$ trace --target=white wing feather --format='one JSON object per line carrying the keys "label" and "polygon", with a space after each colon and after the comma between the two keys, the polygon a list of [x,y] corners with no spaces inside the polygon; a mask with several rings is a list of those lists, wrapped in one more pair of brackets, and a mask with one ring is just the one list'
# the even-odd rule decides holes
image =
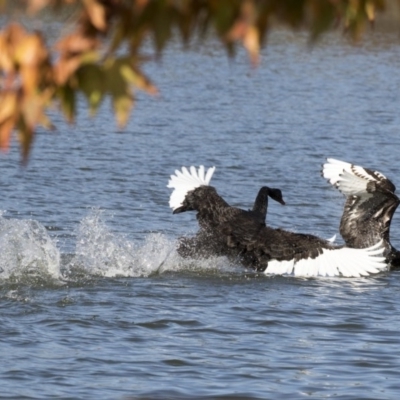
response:
{"label": "white wing feather", "polygon": [[357,249],[345,247],[334,249],[324,249],[320,255],[313,259],[303,259],[296,261],[281,261],[273,260],[269,261],[265,274],[286,275],[303,276],[307,277],[314,276],[331,276],[356,277],[367,276],[377,273],[387,271],[388,267],[383,255],[385,248],[382,240],[373,246],[363,249]]}
{"label": "white wing feather", "polygon": [[[366,172],[366,171],[363,167],[337,160],[332,158],[328,158],[326,163],[323,165],[322,176],[329,181],[329,183],[339,189],[344,195],[349,196],[355,195],[356,196],[368,196],[367,189],[367,184],[370,182],[378,182],[378,179],[374,176]],[[373,173],[381,179],[385,179],[387,177],[376,171]]]}
{"label": "white wing feather", "polygon": [[181,207],[187,193],[192,190],[198,187],[203,185],[208,186],[211,180],[213,174],[215,170],[215,167],[208,168],[208,169],[205,175],[205,171],[204,166],[201,165],[198,170],[194,166],[190,166],[189,169],[185,167],[181,167],[181,171],[175,169],[175,175],[171,175],[167,187],[173,189],[173,193],[172,191],[169,202],[169,206],[174,210]]}

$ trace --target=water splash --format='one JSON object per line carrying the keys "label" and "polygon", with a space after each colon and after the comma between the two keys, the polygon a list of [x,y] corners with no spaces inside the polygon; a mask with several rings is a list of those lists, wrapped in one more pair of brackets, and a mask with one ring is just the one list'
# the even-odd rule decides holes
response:
{"label": "water splash", "polygon": [[177,241],[161,233],[150,233],[143,240],[135,242],[125,236],[112,232],[103,220],[104,211],[94,210],[79,223],[76,234],[76,246],[75,253],[68,256],[64,254],[62,258],[54,240],[48,234],[46,228],[37,221],[30,220],[7,219],[0,216],[0,282],[34,285],[63,284],[67,282],[84,282],[92,277],[146,277],[167,272],[189,271],[201,274],[232,272],[232,266],[224,256],[201,260],[181,259],[176,250]]}
{"label": "water splash", "polygon": [[86,217],[81,222],[77,231],[77,238],[75,255],[69,266],[69,274],[79,272],[88,275],[93,275],[107,277],[127,277],[148,276],[156,272],[161,264],[174,249],[173,242],[169,241],[163,234],[151,234],[146,237],[144,244],[138,244],[121,235],[111,232],[110,230],[102,219],[103,212],[99,210],[94,210]]}
{"label": "water splash", "polygon": [[54,280],[60,279],[60,253],[55,243],[50,237],[46,230],[46,228],[37,221],[31,220],[5,219],[0,213],[0,280],[14,280],[20,282],[25,280],[30,281],[33,279]]}
{"label": "water splash", "polygon": [[111,231],[103,220],[103,212],[99,210],[93,210],[81,222],[78,228],[75,254],[67,268],[66,275],[72,279],[79,276],[124,277],[146,277],[168,271],[190,270],[207,271],[226,267],[228,263],[225,258],[220,258],[205,260],[183,260],[176,251],[176,240],[172,239],[161,233],[152,233],[146,236],[143,242],[136,243],[125,236],[117,234]]}

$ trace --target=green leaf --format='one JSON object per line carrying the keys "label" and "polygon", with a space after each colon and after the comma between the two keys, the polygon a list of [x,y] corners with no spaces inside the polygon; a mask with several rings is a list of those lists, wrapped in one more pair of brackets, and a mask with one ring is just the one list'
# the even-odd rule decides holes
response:
{"label": "green leaf", "polygon": [[113,105],[117,123],[120,127],[125,126],[129,118],[129,116],[134,104],[134,98],[128,95],[114,94],[113,97]]}
{"label": "green leaf", "polygon": [[83,93],[88,101],[91,113],[93,116],[96,112],[104,96],[105,89],[104,80],[105,79],[103,70],[100,66],[93,64],[88,64],[83,66],[77,71],[78,87]]}
{"label": "green leaf", "polygon": [[75,120],[76,108],[76,95],[75,90],[68,85],[63,85],[65,86],[60,87],[57,93],[60,100],[62,110],[64,114],[69,122],[73,122]]}

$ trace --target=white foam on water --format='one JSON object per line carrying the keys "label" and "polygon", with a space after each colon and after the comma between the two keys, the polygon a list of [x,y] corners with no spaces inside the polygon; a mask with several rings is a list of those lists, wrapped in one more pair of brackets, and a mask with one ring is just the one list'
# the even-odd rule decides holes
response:
{"label": "white foam on water", "polygon": [[177,238],[170,238],[162,233],[149,233],[141,240],[133,240],[124,235],[113,232],[104,220],[104,212],[100,210],[92,210],[80,223],[76,231],[76,237],[75,252],[62,262],[59,248],[57,248],[57,241],[50,237],[45,227],[35,220],[24,220],[4,218],[0,211],[0,282],[11,282],[31,285],[64,284],[70,282],[84,281],[91,277],[144,277],[171,272],[187,271],[199,274],[220,274],[243,273],[243,268],[231,262],[225,257],[212,257],[204,259],[184,259],[177,253],[176,248],[179,242]]}
{"label": "white foam on water", "polygon": [[55,241],[49,235],[45,227],[35,220],[28,220],[10,219],[4,218],[1,212],[0,217],[0,280],[32,278],[51,279],[59,280],[61,276],[60,271],[60,253]]}
{"label": "white foam on water", "polygon": [[75,255],[71,262],[69,267],[70,271],[78,270],[86,274],[107,277],[129,277],[148,276],[156,272],[162,263],[173,249],[173,243],[167,239],[164,235],[155,233],[147,236],[144,243],[136,243],[125,236],[112,232],[102,218],[103,212],[99,210],[93,210],[81,222],[77,230],[76,247]]}
{"label": "white foam on water", "polygon": [[228,261],[223,257],[201,260],[182,259],[176,251],[177,240],[169,238],[161,233],[151,233],[146,236],[143,241],[136,242],[126,236],[111,231],[104,220],[104,212],[100,210],[92,210],[81,222],[77,230],[76,248],[74,257],[66,268],[65,278],[83,274],[87,276],[116,277],[145,277],[170,271],[191,270],[202,271],[226,268]]}

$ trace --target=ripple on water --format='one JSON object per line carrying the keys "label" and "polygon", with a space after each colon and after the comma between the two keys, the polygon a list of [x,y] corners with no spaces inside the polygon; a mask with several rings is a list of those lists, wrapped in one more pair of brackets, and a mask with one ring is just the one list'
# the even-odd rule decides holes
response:
{"label": "ripple on water", "polygon": [[[176,43],[167,49],[161,64],[147,63],[147,71],[157,82],[163,95],[156,100],[138,94],[134,118],[118,134],[106,102],[94,120],[87,118],[85,99],[77,97],[77,109],[82,110],[73,128],[61,122],[58,113],[50,116],[58,126],[58,134],[39,132],[28,167],[19,169],[20,150],[12,143],[9,154],[1,158],[2,207],[8,211],[0,219],[0,302],[1,398],[36,399],[100,398],[105,399],[297,399],[302,398],[397,399],[400,364],[399,271],[365,279],[303,279],[262,276],[228,264],[225,258],[184,262],[175,253],[175,239],[198,229],[194,214],[172,215],[168,205],[169,191],[166,186],[169,175],[182,165],[217,165],[213,183],[230,204],[249,209],[260,186],[269,185],[281,188],[287,205],[269,204],[268,224],[329,238],[338,231],[344,199],[319,176],[324,157],[335,157],[378,169],[397,183],[400,170],[398,159],[400,84],[398,69],[399,49],[397,37],[374,35],[373,46],[351,46],[332,36],[308,52],[305,35],[298,33],[271,35],[265,59],[257,70],[251,72],[244,53],[228,62],[215,43],[183,54]],[[397,213],[390,228],[394,243],[400,235]]]}

